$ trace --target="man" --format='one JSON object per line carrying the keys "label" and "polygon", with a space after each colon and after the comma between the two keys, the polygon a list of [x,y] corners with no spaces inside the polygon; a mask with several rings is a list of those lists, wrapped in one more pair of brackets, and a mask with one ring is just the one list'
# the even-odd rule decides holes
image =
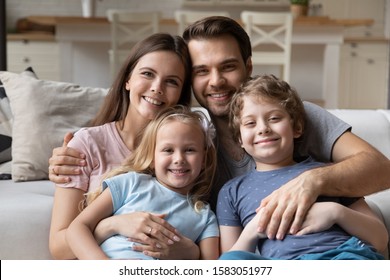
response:
{"label": "man", "polygon": [[[324,109],[309,103],[304,103],[307,116],[306,132],[303,140],[295,152],[296,157],[309,154],[321,161],[332,161],[336,164],[307,171],[286,184],[262,201],[263,215],[259,222],[259,231],[265,232],[269,238],[283,239],[287,232],[296,233],[299,229],[308,210],[319,195],[340,196],[362,196],[388,188],[390,180],[390,161],[383,155],[367,143],[350,132],[350,126],[333,116]],[[211,203],[215,203],[218,191],[227,180],[255,168],[254,162],[233,139],[228,127],[228,108],[232,96],[243,82],[252,74],[251,49],[250,39],[243,28],[234,20],[224,17],[209,17],[192,24],[184,31],[183,36],[188,45],[193,65],[193,92],[200,105],[207,109],[217,130],[218,168]],[[75,165],[82,165],[83,161],[79,153],[66,147],[66,143],[72,138],[69,133],[64,139],[64,145],[53,150],[53,155],[50,161],[50,180],[57,183],[66,182],[69,178],[63,175],[78,174],[79,170]]]}

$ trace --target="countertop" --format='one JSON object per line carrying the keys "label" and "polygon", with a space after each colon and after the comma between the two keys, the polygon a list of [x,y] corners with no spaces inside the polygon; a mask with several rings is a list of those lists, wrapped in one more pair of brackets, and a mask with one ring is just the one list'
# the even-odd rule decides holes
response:
{"label": "countertop", "polygon": [[[374,23],[374,20],[370,19],[332,19],[326,16],[320,16],[316,17],[308,16],[303,17],[299,17],[293,20],[295,25],[326,25],[330,26],[334,25],[339,26],[351,26],[370,25]],[[30,16],[26,18],[33,22],[41,24],[57,25],[58,24],[67,24],[90,23],[100,23],[104,24],[108,23],[107,17],[94,17],[88,18],[82,17],[60,16]],[[170,24],[175,25],[176,21],[172,18],[163,18],[160,20],[161,24]]]}
{"label": "countertop", "polygon": [[[346,27],[370,25],[375,21],[371,19],[332,19],[326,16],[314,17],[309,16],[307,17],[299,17],[294,20],[294,26],[341,26]],[[74,24],[101,24],[105,25],[109,23],[106,17],[94,17],[88,18],[77,16],[30,16],[25,18],[33,23],[44,25],[51,25],[55,26],[61,24],[61,25]],[[7,39],[11,41],[18,40],[52,41],[55,41],[55,34],[35,31],[20,33],[11,33],[7,35]],[[177,25],[176,21],[172,18],[162,18],[159,22],[163,25]]]}
{"label": "countertop", "polygon": [[7,34],[7,40],[10,41],[56,41],[55,36],[53,33],[38,32],[26,32],[24,33],[11,33]]}

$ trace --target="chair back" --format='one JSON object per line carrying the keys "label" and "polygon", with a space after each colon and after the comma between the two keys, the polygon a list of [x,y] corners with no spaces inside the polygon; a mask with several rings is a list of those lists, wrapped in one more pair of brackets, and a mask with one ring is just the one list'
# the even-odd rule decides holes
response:
{"label": "chair back", "polygon": [[175,19],[178,24],[178,35],[182,35],[186,27],[191,24],[203,18],[211,16],[223,16],[230,17],[229,13],[225,11],[191,11],[177,10],[174,15]]}
{"label": "chair back", "polygon": [[113,79],[128,56],[131,48],[139,41],[159,31],[160,12],[137,12],[122,10],[109,9],[107,12],[107,18],[111,25],[111,48],[109,52],[111,78]]}
{"label": "chair back", "polygon": [[241,14],[241,19],[248,34],[251,40],[252,48],[252,61],[253,65],[279,65],[283,67],[282,75],[282,79],[289,82],[290,78],[291,52],[291,47],[293,18],[291,13],[283,12],[261,12],[243,11]]}

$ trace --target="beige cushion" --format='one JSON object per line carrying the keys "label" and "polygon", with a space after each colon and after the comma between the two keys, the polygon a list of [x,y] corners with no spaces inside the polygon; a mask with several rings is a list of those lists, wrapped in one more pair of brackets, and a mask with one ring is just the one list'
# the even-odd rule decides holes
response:
{"label": "beige cushion", "polygon": [[369,110],[359,109],[332,109],[328,111],[330,112],[339,118],[346,122],[352,126],[352,132],[375,147],[386,156],[390,159],[390,143],[384,139],[390,139],[390,115],[388,110],[377,110],[373,109]]}
{"label": "beige cushion", "polygon": [[8,96],[13,117],[12,136],[12,176],[14,181],[24,181],[44,179],[48,178],[48,160],[52,153],[52,149],[61,145],[64,136],[66,132],[73,132],[82,127],[87,125],[97,112],[107,92],[108,89],[83,87],[74,84],[41,80],[32,77],[4,71],[0,73],[0,79],[3,83]]}
{"label": "beige cushion", "polygon": [[[8,97],[0,79],[0,163],[7,162],[12,159],[11,149],[12,145],[12,115]],[[26,76],[36,77],[36,76],[31,66],[24,71],[19,75]],[[3,172],[0,171],[0,173],[5,173]]]}

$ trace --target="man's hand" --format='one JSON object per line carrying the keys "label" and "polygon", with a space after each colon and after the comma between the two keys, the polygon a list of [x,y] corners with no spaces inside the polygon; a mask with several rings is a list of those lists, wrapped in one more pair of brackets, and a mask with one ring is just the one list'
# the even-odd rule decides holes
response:
{"label": "man's hand", "polygon": [[262,214],[259,219],[258,228],[258,232],[266,232],[268,239],[277,239],[282,240],[289,231],[290,234],[294,234],[300,229],[308,210],[316,200],[319,194],[316,187],[314,178],[317,169],[312,169],[303,173],[276,190],[267,197],[263,199],[257,211],[262,210]]}
{"label": "man's hand", "polygon": [[49,160],[49,178],[52,182],[57,183],[66,183],[70,181],[70,177],[65,175],[77,175],[81,173],[80,166],[85,166],[86,162],[85,160],[85,155],[80,153],[76,150],[68,147],[67,146],[69,142],[73,137],[73,133],[67,133],[64,137],[64,141],[62,146],[53,149],[52,157]]}

